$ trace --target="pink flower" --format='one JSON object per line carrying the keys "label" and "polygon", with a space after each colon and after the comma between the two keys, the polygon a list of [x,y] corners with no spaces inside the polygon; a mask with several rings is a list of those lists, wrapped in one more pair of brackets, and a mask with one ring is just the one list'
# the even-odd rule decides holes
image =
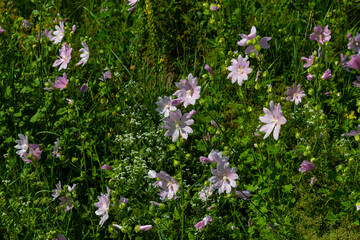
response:
{"label": "pink flower", "polygon": [[209,197],[213,194],[212,188],[209,188],[205,186],[198,194],[199,195],[199,199],[201,199],[203,201],[207,201]]}
{"label": "pink flower", "polygon": [[41,159],[41,154],[42,152],[39,147],[35,148],[31,148],[30,146],[30,150],[29,153],[27,153],[25,152],[22,157],[23,160],[27,163],[31,163],[36,164],[37,162],[37,161]]}
{"label": "pink flower", "polygon": [[328,28],[328,25],[325,26],[324,31],[320,25],[319,25],[315,27],[314,26],[314,31],[311,35],[310,33],[310,40],[315,40],[321,44],[322,45],[325,43],[323,42],[328,42],[330,40],[331,36],[330,37],[331,32]]}
{"label": "pink flower", "polygon": [[60,52],[60,56],[58,56],[58,60],[56,60],[54,64],[51,66],[55,67],[60,65],[59,69],[57,70],[60,71],[62,69],[66,69],[69,62],[71,58],[71,54],[72,48],[68,45],[65,42],[62,47],[59,51]]}
{"label": "pink flower", "polygon": [[345,136],[355,136],[359,134],[360,134],[360,124],[357,128],[357,130],[352,130],[348,133],[345,134]]}
{"label": "pink flower", "polygon": [[177,109],[172,103],[172,97],[164,96],[164,98],[158,97],[159,101],[155,103],[159,106],[156,110],[160,115],[164,114],[164,117],[169,117],[170,112],[175,111]]}
{"label": "pink flower", "polygon": [[207,164],[213,162],[226,162],[230,159],[227,157],[222,155],[222,152],[221,152],[217,150],[212,150],[208,156],[207,158],[202,156],[200,158],[200,162]]}
{"label": "pink flower", "polygon": [[89,50],[88,46],[85,42],[81,42],[81,43],[83,47],[83,49],[82,47],[79,51],[83,53],[79,56],[82,58],[78,64],[77,62],[77,66],[82,65],[83,63],[83,65],[88,61],[89,57]]}
{"label": "pink flower", "polygon": [[333,94],[330,92],[326,92],[325,95],[330,96]]}
{"label": "pink flower", "polygon": [[214,5],[210,7],[210,10],[214,11],[218,11],[216,10],[220,9],[216,6]]}
{"label": "pink flower", "polygon": [[210,217],[212,216],[206,215],[206,217],[195,225],[196,230],[201,230],[209,223],[213,221],[214,220]]}
{"label": "pink flower", "polygon": [[98,79],[101,81],[106,81],[104,80],[109,79],[113,76],[112,75],[110,71],[107,71],[101,75],[103,76]]}
{"label": "pink flower", "polygon": [[210,120],[212,121],[210,122],[214,127],[219,128],[219,126],[214,120]]}
{"label": "pink flower", "polygon": [[345,61],[347,60],[347,55],[343,56],[342,52],[340,55],[341,65],[344,70],[348,72],[351,72],[350,69],[349,69],[347,64],[349,64]]}
{"label": "pink flower", "polygon": [[213,176],[208,180],[210,181],[212,185],[211,184],[212,189],[218,189],[218,193],[220,194],[224,192],[224,191],[228,194],[232,191],[232,187],[236,189],[237,185],[235,180],[239,178],[237,174],[236,173],[236,167],[230,168],[229,166],[229,162],[217,162],[217,169],[212,169],[211,171],[214,176]]}
{"label": "pink flower", "polygon": [[107,193],[105,196],[102,192],[101,194],[102,195],[98,196],[98,200],[100,201],[94,204],[98,209],[95,213],[97,215],[102,215],[99,225],[100,225],[100,228],[108,218],[109,217],[108,213],[110,205],[110,190],[107,186]]}
{"label": "pink flower", "polygon": [[310,81],[314,79],[312,78],[314,78],[312,74],[309,73],[307,77],[307,79]]}
{"label": "pink flower", "polygon": [[53,30],[50,30],[50,31],[46,29],[44,33],[45,37],[46,37],[51,41],[53,37],[52,34]]}
{"label": "pink flower", "polygon": [[129,6],[133,6],[127,10],[130,12],[132,11],[136,8],[135,4],[140,0],[128,0],[129,3],[128,4]]}
{"label": "pink flower", "polygon": [[176,198],[176,194],[179,188],[179,185],[177,181],[167,173],[163,171],[160,171],[160,173],[156,173],[155,171],[151,170],[147,173],[150,178],[159,178],[160,180],[161,181],[157,181],[152,185],[157,186],[158,186],[164,190],[160,190],[160,194],[159,195],[161,200],[165,200],[166,196],[170,201],[173,197],[174,199]]}
{"label": "pink flower", "polygon": [[315,170],[316,168],[315,164],[314,166],[310,161],[304,160],[306,161],[303,161],[299,170],[299,171],[303,173],[309,171]]}
{"label": "pink flower", "polygon": [[[60,197],[60,205],[66,205],[66,208],[63,210],[66,212],[72,209],[73,205],[73,200],[67,197],[64,192],[64,195]],[[52,201],[53,201],[58,197],[60,196],[60,192],[63,190],[61,186],[61,183],[60,180],[58,184],[56,184],[56,189],[53,189],[53,193],[52,194],[53,198]],[[73,185],[71,188],[69,184],[67,187],[67,191],[68,193],[72,192],[75,188],[77,184],[73,184]]]}
{"label": "pink flower", "polygon": [[192,127],[188,127],[194,123],[194,119],[191,119],[194,114],[195,114],[195,110],[190,111],[192,112],[186,113],[182,116],[181,110],[179,109],[175,112],[170,112],[170,117],[163,118],[164,123],[165,123],[162,127],[162,128],[168,130],[164,133],[166,137],[172,137],[172,142],[176,142],[179,136],[179,132],[184,139],[187,139],[189,133],[193,133]]}
{"label": "pink flower", "polygon": [[87,85],[86,84],[85,82],[80,89],[80,92],[84,93],[85,92],[89,89]]}
{"label": "pink flower", "polygon": [[360,71],[360,56],[358,55],[354,55],[350,56],[350,58],[351,59],[347,64],[348,67],[351,68],[356,69],[354,70]]}
{"label": "pink flower", "polygon": [[113,167],[109,165],[105,164],[101,167],[101,169],[106,170],[112,171],[113,169]]}
{"label": "pink flower", "polygon": [[1,25],[0,28],[0,34],[4,33],[5,31],[5,30],[1,28]]}
{"label": "pink flower", "polygon": [[54,44],[60,43],[62,40],[65,34],[64,26],[64,22],[66,21],[59,21],[59,26],[55,26],[56,31],[53,32],[53,36],[54,35],[51,40],[52,41],[54,41]]}
{"label": "pink flower", "polygon": [[332,77],[331,72],[331,71],[329,68],[328,71],[327,69],[321,77],[322,79],[326,80],[331,78]]}
{"label": "pink flower", "polygon": [[260,117],[260,121],[266,124],[261,127],[259,131],[264,132],[266,132],[264,139],[268,137],[275,127],[273,134],[275,140],[278,140],[279,134],[280,129],[281,125],[285,124],[287,121],[284,117],[281,111],[281,106],[279,102],[277,106],[274,105],[273,101],[270,101],[270,106],[271,112],[268,108],[263,108],[264,113],[265,111],[265,115],[266,116]]}
{"label": "pink flower", "polygon": [[353,82],[354,86],[360,88],[360,76],[356,76],[357,81],[355,81]]}
{"label": "pink flower", "polygon": [[358,32],[355,37],[349,39],[348,48],[349,49],[353,49],[354,54],[355,53],[359,53],[360,49],[360,35]]}
{"label": "pink flower", "polygon": [[249,61],[247,61],[248,57],[249,56],[245,56],[243,59],[241,55],[239,55],[237,61],[236,59],[232,59],[231,62],[232,65],[226,69],[232,72],[228,74],[227,79],[232,78],[232,83],[234,83],[237,81],[240,86],[242,85],[243,80],[247,80],[248,78],[248,73],[249,75],[252,71],[252,70],[249,66]]}
{"label": "pink flower", "polygon": [[208,71],[210,75],[213,75],[214,73],[212,69],[211,69],[209,65],[208,66],[206,63],[204,68]]}
{"label": "pink flower", "polygon": [[[256,29],[254,25],[251,29],[251,33],[249,35],[241,34],[240,35],[242,39],[238,43],[238,45],[243,46],[249,46],[245,49],[245,53],[246,55],[250,53],[251,52],[255,52],[257,56],[258,54],[258,53],[255,49],[255,45],[251,44],[249,44],[249,40],[254,39],[256,39]],[[259,44],[260,48],[265,49],[271,48],[270,47],[270,45],[268,43],[269,40],[271,40],[271,37],[264,37],[259,40]]]}
{"label": "pink flower", "polygon": [[53,239],[56,240],[66,240],[66,238],[61,234],[59,234],[58,237],[58,239]]}
{"label": "pink flower", "polygon": [[147,231],[152,228],[152,225],[142,225],[144,226],[139,226],[139,230],[142,231]]}
{"label": "pink flower", "polygon": [[348,39],[352,36],[351,33],[348,33],[347,35],[347,39]]}
{"label": "pink flower", "polygon": [[66,98],[66,101],[69,103],[67,104],[72,104],[72,99]]}
{"label": "pink flower", "polygon": [[120,197],[119,204],[123,203],[126,204],[128,203],[128,199],[126,198]]}
{"label": "pink flower", "polygon": [[128,0],[129,3],[128,4],[129,6],[133,6],[140,0]]}
{"label": "pink flower", "polygon": [[247,42],[251,39],[255,39],[256,37],[256,30],[255,26],[252,26],[251,31],[249,35],[244,34],[240,34],[241,39],[242,38],[237,44],[241,46],[248,46]]}
{"label": "pink flower", "polygon": [[311,66],[314,60],[314,52],[313,54],[309,56],[309,58],[303,57],[300,59],[307,62],[302,66],[305,68],[307,68]]}
{"label": "pink flower", "polygon": [[59,205],[66,205],[65,209],[63,210],[66,212],[72,209],[73,205],[72,200],[65,196],[61,196],[60,198],[60,202]]}
{"label": "pink flower", "polygon": [[236,197],[241,198],[244,200],[250,200],[251,195],[250,192],[251,191],[245,190],[241,191],[236,191],[235,194],[236,192]]}
{"label": "pink flower", "polygon": [[184,106],[185,108],[190,104],[195,105],[196,99],[200,99],[200,94],[201,86],[197,86],[197,78],[194,78],[191,72],[188,76],[188,80],[182,79],[174,84],[180,89],[176,91],[173,95],[177,96],[179,98],[184,102]]}
{"label": "pink flower", "polygon": [[134,6],[130,8],[129,7],[128,12],[132,12],[135,8],[136,10],[136,6]]}
{"label": "pink flower", "polygon": [[55,84],[53,83],[49,80],[49,81],[44,84],[46,85],[50,85],[50,87],[45,87],[44,90],[54,90],[52,89],[57,88],[61,90],[62,90],[67,86],[68,82],[67,78],[65,73],[63,73],[63,77],[55,77]]}
{"label": "pink flower", "polygon": [[300,85],[296,85],[294,82],[293,87],[294,88],[288,87],[287,88],[286,94],[289,96],[286,99],[286,100],[291,101],[295,101],[296,106],[297,105],[301,102],[301,98],[306,96],[306,95],[303,90],[300,89]]}

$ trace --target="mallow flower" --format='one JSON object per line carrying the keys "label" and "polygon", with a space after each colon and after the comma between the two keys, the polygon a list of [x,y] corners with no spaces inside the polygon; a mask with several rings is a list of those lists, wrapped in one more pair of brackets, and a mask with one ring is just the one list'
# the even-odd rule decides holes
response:
{"label": "mallow flower", "polygon": [[177,109],[172,103],[172,97],[164,96],[164,98],[160,97],[157,99],[160,100],[155,103],[160,107],[156,108],[156,110],[160,115],[164,114],[164,117],[169,117],[170,112],[175,111]]}
{"label": "mallow flower", "polygon": [[328,71],[327,69],[321,77],[322,79],[326,80],[331,78],[332,77],[331,72],[331,71],[329,68]]}
{"label": "mallow flower", "polygon": [[247,57],[246,55],[244,59],[241,55],[241,53],[236,61],[236,59],[232,59],[231,62],[231,67],[230,65],[227,69],[232,72],[227,75],[228,80],[230,78],[232,79],[232,83],[238,82],[238,83],[241,87],[243,80],[248,80],[248,73],[249,75],[252,71],[252,68],[249,67],[248,55]]}
{"label": "mallow flower", "polygon": [[160,180],[155,182],[153,185],[155,186],[159,186],[162,190],[160,190],[160,194],[159,195],[161,200],[165,200],[166,196],[169,200],[174,199],[176,198],[176,194],[179,188],[179,185],[177,181],[171,176],[167,173],[163,171],[160,171],[160,173],[156,173],[153,169],[148,172],[148,176],[151,178],[159,178]]}
{"label": "mallow flower", "polygon": [[194,105],[195,105],[196,99],[200,99],[200,94],[201,86],[197,86],[198,79],[195,76],[195,79],[191,73],[188,76],[188,80],[182,79],[181,78],[180,82],[176,82],[175,84],[179,89],[172,95],[174,95],[181,99],[184,104],[185,109],[189,104]]}
{"label": "mallow flower", "polygon": [[141,225],[143,226],[139,226],[138,230],[139,228],[139,231],[147,231],[151,229],[152,227],[152,225]]}
{"label": "mallow flower", "polygon": [[288,95],[289,96],[285,99],[292,102],[295,101],[296,106],[297,105],[301,102],[301,98],[306,96],[306,95],[303,90],[300,89],[300,85],[296,85],[294,82],[293,87],[294,88],[288,87],[287,88],[286,95]]}
{"label": "mallow flower", "polygon": [[84,93],[85,92],[89,89],[87,85],[86,84],[85,82],[80,89],[80,92]]}
{"label": "mallow flower", "polygon": [[221,194],[225,191],[228,195],[231,192],[232,188],[236,188],[237,187],[236,180],[237,179],[239,178],[237,174],[236,173],[236,167],[230,168],[229,164],[231,164],[228,162],[217,162],[217,169],[212,169],[211,171],[214,176],[212,176],[209,180],[211,183],[211,188],[214,189],[218,189],[218,193]]}
{"label": "mallow flower", "polygon": [[101,81],[105,81],[107,79],[111,79],[112,76],[111,71],[106,71],[106,73],[105,71],[99,79]]}
{"label": "mallow flower", "polygon": [[0,34],[4,33],[6,30],[2,29],[0,25]]}
{"label": "mallow flower", "polygon": [[348,67],[351,68],[356,69],[354,70],[360,71],[360,55],[352,55],[350,56],[350,60],[347,64]]}
{"label": "mallow flower", "polygon": [[354,86],[360,88],[360,76],[356,76],[356,81],[353,82]]}
{"label": "mallow flower", "polygon": [[249,190],[245,190],[241,191],[236,191],[235,194],[236,192],[236,197],[241,198],[244,200],[250,200],[250,197],[253,195],[251,195]]}
{"label": "mallow flower", "polygon": [[359,134],[360,134],[360,124],[357,128],[357,130],[352,130],[348,133],[345,134],[345,136],[355,136]]}
{"label": "mallow flower", "polygon": [[199,199],[201,199],[203,201],[207,201],[209,197],[213,194],[213,192],[212,188],[210,188],[205,186],[198,194],[199,195]]}
{"label": "mallow flower", "polygon": [[316,166],[309,161],[305,160],[302,163],[300,168],[299,171],[303,173],[309,171],[315,170],[316,168]]}
{"label": "mallow flower", "polygon": [[214,220],[210,217],[212,216],[206,215],[206,217],[205,217],[199,222],[195,225],[196,230],[201,230],[209,223],[213,221]]}
{"label": "mallow flower", "polygon": [[100,193],[102,194],[99,196],[98,197],[99,202],[97,202],[93,205],[99,209],[94,213],[97,215],[102,215],[101,219],[99,223],[100,227],[102,227],[104,223],[108,218],[109,217],[108,213],[110,205],[110,190],[107,186],[107,194]]}
{"label": "mallow flower", "polygon": [[44,90],[54,90],[52,89],[56,88],[60,89],[60,91],[67,87],[67,83],[68,85],[68,80],[65,73],[63,73],[63,77],[55,77],[55,83],[52,83],[49,79],[48,82],[45,82],[46,88],[45,86]]}
{"label": "mallow flower", "polygon": [[56,67],[60,65],[60,66],[58,70],[59,72],[62,69],[66,69],[69,62],[71,58],[71,54],[72,48],[66,43],[64,43],[62,47],[59,51],[60,52],[60,56],[58,56],[58,60],[56,60],[54,64],[51,66]]}
{"label": "mallow flower", "polygon": [[352,49],[354,53],[359,53],[360,49],[360,33],[357,33],[353,38],[349,38],[348,49]]}
{"label": "mallow flower", "polygon": [[15,153],[21,157],[27,152],[29,146],[28,142],[28,138],[27,136],[22,134],[18,134],[19,140],[14,140],[16,141],[14,142],[18,144],[13,148],[18,149],[20,149]]}
{"label": "mallow flower", "polygon": [[315,40],[322,45],[330,40],[331,36],[330,37],[331,32],[328,28],[328,25],[325,26],[324,31],[320,25],[319,25],[315,27],[314,28],[314,32],[309,36],[310,40]]}
{"label": "mallow flower", "polygon": [[341,65],[344,70],[348,72],[351,72],[350,69],[349,70],[347,63],[348,65],[347,59],[347,55],[344,56],[342,52],[340,55],[340,57]]}
{"label": "mallow flower", "polygon": [[270,100],[270,110],[266,108],[263,108],[264,113],[265,111],[265,116],[260,117],[260,121],[266,124],[262,126],[259,131],[264,132],[266,133],[264,137],[265,140],[270,134],[273,130],[275,128],[273,135],[275,140],[278,140],[279,134],[280,129],[281,125],[285,124],[287,121],[283,115],[281,110],[281,106],[279,102],[277,106],[276,107],[272,100],[271,102]]}
{"label": "mallow flower", "polygon": [[22,157],[23,160],[27,163],[31,163],[36,164],[39,159],[40,161],[42,151],[41,151],[39,147],[35,148],[31,148],[30,146],[30,150],[29,153],[25,152]]}
{"label": "mallow flower", "polygon": [[109,165],[105,164],[101,167],[101,169],[111,171],[113,170],[113,167]]}
{"label": "mallow flower", "polygon": [[208,71],[210,75],[213,75],[214,73],[212,69],[211,69],[209,65],[205,64],[204,68]]}
{"label": "mallow flower", "polygon": [[88,61],[89,57],[89,50],[88,46],[85,42],[81,42],[81,43],[83,47],[79,51],[83,53],[80,55],[81,59],[79,63],[77,63],[77,66],[82,65],[83,65]]}
{"label": "mallow flower", "polygon": [[201,156],[200,158],[200,162],[207,164],[214,162],[227,162],[229,159],[229,157],[227,157],[224,155],[222,155],[222,152],[218,150],[212,150],[208,156],[209,157],[205,157]]}
{"label": "mallow flower", "polygon": [[307,68],[311,66],[314,60],[314,52],[313,54],[309,56],[309,58],[303,57],[300,59],[307,62],[302,66],[305,68]]}
{"label": "mallow flower", "polygon": [[56,29],[53,33],[53,37],[52,37],[51,41],[54,41],[54,44],[60,43],[62,40],[65,34],[64,23],[66,21],[59,21],[59,26],[55,26],[55,30]]}
{"label": "mallow flower", "polygon": [[[258,52],[258,50],[262,49],[266,49],[270,48],[270,45],[268,43],[269,40],[271,40],[271,37],[264,37],[259,40],[259,41],[258,47],[257,47],[255,47],[256,40],[257,42],[256,30],[255,26],[253,26],[249,35],[241,34],[240,35],[241,39],[242,38],[237,44],[241,46],[249,46],[245,49],[245,53],[246,55],[250,53],[251,52],[255,52],[257,56]],[[259,47],[260,47],[259,49],[257,48]]]}
{"label": "mallow flower", "polygon": [[172,137],[172,142],[176,142],[178,138],[180,133],[183,138],[186,139],[188,138],[188,134],[193,132],[192,128],[188,126],[193,125],[194,121],[195,120],[191,119],[195,113],[195,110],[190,111],[192,112],[186,113],[182,116],[181,110],[179,109],[178,108],[176,112],[170,112],[168,117],[163,118],[164,123],[165,123],[162,127],[162,128],[168,130],[164,133],[166,137]]}

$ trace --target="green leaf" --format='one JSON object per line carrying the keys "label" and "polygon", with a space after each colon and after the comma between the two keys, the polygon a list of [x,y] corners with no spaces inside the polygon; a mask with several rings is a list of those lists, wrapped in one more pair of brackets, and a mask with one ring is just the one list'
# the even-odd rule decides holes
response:
{"label": "green leaf", "polygon": [[28,86],[23,87],[25,88],[21,88],[23,89],[19,92],[23,94],[24,93],[29,93],[33,91],[34,89]]}
{"label": "green leaf", "polygon": [[287,184],[289,185],[284,185],[283,188],[283,192],[288,193],[290,193],[293,186],[292,184]]}
{"label": "green leaf", "polygon": [[67,108],[62,108],[58,109],[58,111],[56,113],[56,115],[62,115],[66,113],[68,111]]}
{"label": "green leaf", "polygon": [[325,218],[325,219],[335,222],[338,220],[338,216],[335,214],[331,212],[329,213],[328,213],[326,217]]}
{"label": "green leaf", "polygon": [[36,114],[35,114],[31,117],[30,122],[33,123],[37,122],[41,117],[41,112],[38,110]]}

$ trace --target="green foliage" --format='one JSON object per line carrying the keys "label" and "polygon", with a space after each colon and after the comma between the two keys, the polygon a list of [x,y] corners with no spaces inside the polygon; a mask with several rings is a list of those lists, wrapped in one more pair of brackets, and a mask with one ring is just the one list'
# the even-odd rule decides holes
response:
{"label": "green foliage", "polygon": [[[342,67],[339,54],[352,55],[346,36],[349,31],[354,37],[359,30],[359,4],[355,1],[299,1],[261,0],[253,1],[231,0],[201,1],[149,0],[139,1],[132,12],[126,0],[55,1],[50,0],[0,1],[0,27],[6,31],[0,35],[0,135],[1,176],[0,193],[0,239],[56,239],[61,233],[68,239],[324,239],[360,239],[360,229],[356,204],[360,202],[359,175],[359,136],[349,137],[344,134],[357,128],[360,111],[359,90],[353,83],[359,73],[353,69],[347,73]],[[156,110],[159,97],[170,96],[178,89],[174,83],[187,78],[190,72],[198,79],[202,97],[186,108],[178,105],[184,114],[196,109],[192,131],[188,138],[173,142],[164,135],[162,116]],[[229,158],[230,166],[235,167],[238,175],[237,186],[230,194],[218,194],[218,189],[204,202],[198,193],[210,185],[209,179],[218,165],[214,162],[207,165],[199,161],[200,156],[208,157],[215,148]],[[248,55],[252,72],[241,86],[227,78],[232,60],[244,55],[245,47],[239,46],[240,34],[249,34],[252,26],[256,26],[258,38],[252,40],[256,45],[261,37],[270,36],[270,49],[258,49],[258,56],[253,52]],[[266,139],[259,132],[264,107],[269,108],[269,101],[281,104],[282,112],[287,121],[281,128],[279,140],[275,141],[272,134]],[[148,170],[165,171],[180,184],[176,199],[160,201],[158,188],[148,176]],[[40,144],[41,158],[27,164],[25,160],[34,159],[34,153],[23,159],[16,154],[15,144],[19,133],[28,136],[30,144]],[[65,71],[52,67],[64,42],[73,48],[71,59]],[[105,194],[110,187],[109,218],[99,227],[100,216],[96,214],[100,193]],[[308,39],[316,25],[329,25],[331,40],[322,45]],[[43,35],[43,31],[52,29],[66,18],[63,43],[55,44]],[[285,99],[287,87],[299,83],[306,95],[298,105]],[[65,89],[44,90],[47,82],[54,81],[65,72],[69,81]],[[89,62],[78,67],[83,41],[89,46]],[[316,170],[299,173],[300,164],[306,159],[316,165]],[[314,53],[315,57],[311,67],[304,69],[301,57]],[[200,232],[193,227],[207,215],[213,218]],[[236,191],[250,190],[251,197],[243,200]],[[324,81],[320,76],[331,68],[332,78]],[[54,190],[60,180],[62,185],[57,198],[53,199]],[[206,63],[216,72],[212,76],[203,68]],[[78,90],[84,83],[90,88],[84,94]],[[149,231],[142,232],[138,226],[153,225]],[[104,81],[99,80],[107,70],[112,76]],[[104,164],[112,165],[113,171],[101,169]],[[29,28],[23,27],[23,19],[31,23]],[[315,77],[311,82],[306,79],[309,72]],[[119,203],[120,198],[128,198],[128,203]],[[60,149],[53,148],[58,137]],[[218,11],[209,10],[216,4]],[[77,186],[71,192],[67,186]]]}

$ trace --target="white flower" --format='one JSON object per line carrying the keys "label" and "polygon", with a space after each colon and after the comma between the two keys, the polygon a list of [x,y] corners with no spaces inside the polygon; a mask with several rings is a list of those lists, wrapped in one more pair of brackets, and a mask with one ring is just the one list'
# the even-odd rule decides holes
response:
{"label": "white flower", "polygon": [[56,31],[53,32],[53,38],[50,40],[55,42],[53,43],[55,44],[60,43],[62,40],[65,34],[64,25],[64,21],[59,21],[59,26],[55,26]]}
{"label": "white flower", "polygon": [[18,134],[18,136],[20,139],[21,140],[16,140],[15,143],[19,144],[14,147],[17,149],[18,149],[20,150],[15,153],[17,154],[21,157],[27,152],[28,146],[28,138],[27,136],[22,134]]}
{"label": "white flower", "polygon": [[169,117],[170,112],[172,111],[176,111],[177,108],[176,107],[172,105],[172,97],[164,96],[164,98],[158,97],[159,101],[155,103],[160,107],[156,108],[156,111],[158,111],[160,115],[163,114],[164,114],[164,117]]}
{"label": "white flower", "polygon": [[82,44],[83,48],[82,47],[79,51],[83,53],[79,56],[82,58],[78,64],[77,62],[77,66],[82,65],[80,64],[84,64],[88,61],[89,57],[89,50],[88,45],[84,42],[80,43]]}

